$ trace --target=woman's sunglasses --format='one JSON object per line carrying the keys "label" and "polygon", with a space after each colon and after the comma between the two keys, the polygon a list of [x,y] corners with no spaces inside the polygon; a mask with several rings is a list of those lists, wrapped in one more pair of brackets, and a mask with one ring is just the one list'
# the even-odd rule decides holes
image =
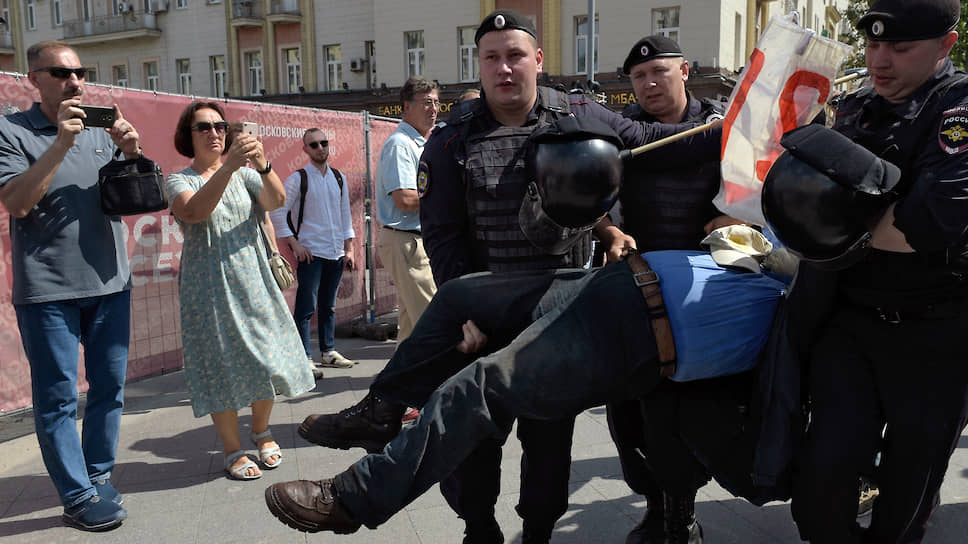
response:
{"label": "woman's sunglasses", "polygon": [[72,68],[53,66],[48,67],[44,67],[33,70],[33,72],[39,72],[43,71],[49,73],[52,77],[60,79],[69,79],[72,73],[79,79],[83,79],[86,77],[87,69],[83,67],[76,68]]}
{"label": "woman's sunglasses", "polygon": [[224,134],[229,127],[229,123],[224,121],[220,121],[215,123],[207,122],[198,122],[192,125],[192,129],[200,133],[208,133],[213,127],[217,134]]}

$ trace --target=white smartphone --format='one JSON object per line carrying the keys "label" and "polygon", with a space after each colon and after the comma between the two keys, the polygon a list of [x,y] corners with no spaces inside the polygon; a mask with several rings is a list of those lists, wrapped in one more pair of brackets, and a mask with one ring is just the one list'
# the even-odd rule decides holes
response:
{"label": "white smartphone", "polygon": [[251,135],[257,138],[258,134],[258,127],[257,123],[249,122],[242,122],[242,133]]}

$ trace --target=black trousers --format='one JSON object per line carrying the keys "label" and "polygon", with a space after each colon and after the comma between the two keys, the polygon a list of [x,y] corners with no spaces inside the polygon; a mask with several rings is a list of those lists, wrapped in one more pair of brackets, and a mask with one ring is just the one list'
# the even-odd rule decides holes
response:
{"label": "black trousers", "polygon": [[[823,332],[810,362],[809,391],[812,403],[812,418],[794,487],[792,511],[802,537],[816,544],[862,542],[881,543],[920,542],[952,453],[957,444],[968,413],[968,357],[964,340],[968,325],[968,311],[949,309],[943,314],[890,323],[879,318],[874,310],[842,305]],[[859,475],[871,473],[877,451],[883,456],[874,476],[881,492],[875,503],[870,528],[864,532],[855,524]],[[886,422],[888,431],[882,440],[881,431]]]}

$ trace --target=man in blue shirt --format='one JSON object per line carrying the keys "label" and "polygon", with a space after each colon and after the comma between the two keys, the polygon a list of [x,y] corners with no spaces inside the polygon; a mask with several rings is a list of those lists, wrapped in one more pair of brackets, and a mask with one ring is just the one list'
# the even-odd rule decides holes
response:
{"label": "man in blue shirt", "polygon": [[384,226],[379,235],[378,254],[394,283],[399,309],[399,322],[398,343],[406,339],[436,291],[436,287],[420,231],[418,184],[417,168],[424,145],[435,125],[439,105],[438,84],[420,76],[410,78],[402,87],[400,93],[403,110],[402,120],[397,129],[384,143],[379,160],[375,194],[378,221]]}
{"label": "man in blue shirt", "polygon": [[[774,311],[785,289],[785,283],[765,274],[740,272],[719,267],[707,253],[695,251],[661,251],[643,255],[656,273],[636,271],[647,262],[638,254],[600,269],[471,274],[444,284],[417,325],[411,338],[399,347],[387,369],[424,365],[462,368],[433,391],[429,380],[423,379],[400,388],[402,403],[427,399],[415,424],[406,428],[378,454],[370,454],[333,479],[279,483],[266,489],[267,506],[281,521],[300,531],[350,533],[363,524],[374,529],[457,467],[478,446],[488,440],[505,439],[517,417],[545,420],[559,419],[614,400],[632,398],[650,392],[662,379],[659,353],[665,346],[653,322],[664,320],[646,301],[655,286],[639,280],[658,279],[678,355],[676,375],[688,378],[708,377],[708,362],[729,367],[716,369],[713,374],[739,372],[752,366],[766,342]],[[488,337],[514,336],[506,347],[476,360],[476,353],[485,347]]]}
{"label": "man in blue shirt", "polygon": [[[86,70],[75,52],[64,42],[40,42],[28,48],[29,82],[39,90],[40,101],[27,111],[6,116],[0,123],[0,202],[9,213],[13,276],[13,299],[24,350],[30,365],[36,432],[46,467],[64,506],[63,521],[82,530],[107,530],[120,525],[127,515],[121,496],[109,481],[114,465],[122,410],[129,337],[130,305],[130,272],[121,219],[102,214],[97,186],[99,168],[109,162],[118,148],[129,159],[140,155],[139,134],[115,106],[116,121],[109,129],[85,128],[81,108]],[[76,430],[79,345],[84,344],[86,377],[89,384],[83,427],[83,443]]]}

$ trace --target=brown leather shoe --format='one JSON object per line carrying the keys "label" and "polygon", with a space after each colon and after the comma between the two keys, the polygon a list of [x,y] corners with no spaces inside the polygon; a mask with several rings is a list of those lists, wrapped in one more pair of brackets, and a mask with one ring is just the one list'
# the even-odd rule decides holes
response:
{"label": "brown leather shoe", "polygon": [[318,481],[300,480],[273,484],[265,490],[265,500],[270,512],[281,521],[290,527],[305,532],[332,531],[337,534],[350,534],[356,532],[362,524],[355,520],[338,499],[335,487],[331,478]]}

